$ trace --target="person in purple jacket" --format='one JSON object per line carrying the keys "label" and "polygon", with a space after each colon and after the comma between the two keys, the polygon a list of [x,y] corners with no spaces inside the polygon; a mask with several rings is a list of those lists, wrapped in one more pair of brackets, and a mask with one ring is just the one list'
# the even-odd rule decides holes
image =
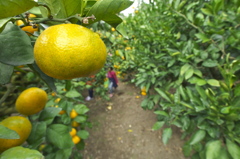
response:
{"label": "person in purple jacket", "polygon": [[115,71],[113,71],[113,67],[110,67],[108,73],[107,72],[107,77],[109,80],[109,85],[108,86],[110,95],[108,96],[112,97],[113,95],[113,88],[115,88],[115,90],[118,86],[118,81]]}

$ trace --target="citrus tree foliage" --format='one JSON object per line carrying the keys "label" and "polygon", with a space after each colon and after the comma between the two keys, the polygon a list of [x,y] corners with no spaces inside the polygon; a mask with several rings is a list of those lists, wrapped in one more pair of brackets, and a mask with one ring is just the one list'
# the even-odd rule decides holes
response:
{"label": "citrus tree foliage", "polygon": [[123,27],[126,31],[124,38],[118,38],[113,45],[115,52],[117,62],[120,62],[120,71],[130,73],[135,73],[135,78],[131,81],[141,88],[145,88],[148,94],[141,106],[145,109],[156,109],[155,113],[159,120],[153,127],[154,130],[160,129],[164,125],[170,126],[163,130],[162,142],[166,145],[172,134],[171,124],[180,127],[183,131],[183,137],[186,141],[183,147],[183,152],[186,156],[190,156],[195,159],[239,158],[240,147],[239,124],[240,117],[239,106],[239,96],[240,86],[238,80],[240,67],[239,62],[240,36],[239,32],[240,28],[239,22],[240,18],[240,1],[204,0],[197,1],[191,0],[169,0],[163,1],[159,0],[151,1],[147,4],[143,3],[135,12],[125,19],[123,23],[117,27],[120,31]]}
{"label": "citrus tree foliage", "polygon": [[[40,0],[37,2],[30,0],[24,0],[20,1],[14,0],[8,1],[0,0],[0,83],[2,86],[0,89],[1,94],[0,99],[0,120],[4,119],[16,112],[15,107],[15,101],[19,94],[28,87],[40,87],[48,93],[48,101],[44,109],[40,112],[36,114],[28,116],[32,124],[32,131],[26,142],[22,146],[40,151],[44,155],[46,159],[73,158],[79,159],[83,156],[78,152],[84,148],[84,140],[88,138],[89,134],[84,128],[92,126],[87,120],[87,113],[89,109],[84,101],[84,97],[81,93],[90,87],[86,84],[91,78],[82,78],[70,80],[58,80],[50,77],[43,73],[34,62],[33,50],[34,44],[36,40],[43,30],[50,26],[65,23],[73,23],[85,26],[94,30],[98,30],[99,24],[106,23],[116,28],[123,20],[117,14],[134,3],[130,0],[55,0]],[[95,75],[95,80],[92,84],[96,93],[107,99],[105,95],[104,79],[106,78],[106,68],[103,68],[99,73]],[[15,131],[11,130],[1,125],[0,138],[9,139],[18,139],[19,135]],[[24,30],[25,26],[31,26],[34,32]],[[70,134],[73,127],[76,131],[75,135]],[[23,24],[18,24],[18,20],[22,20]],[[105,38],[106,45],[109,45],[107,38]],[[0,158],[6,156],[4,152]]]}

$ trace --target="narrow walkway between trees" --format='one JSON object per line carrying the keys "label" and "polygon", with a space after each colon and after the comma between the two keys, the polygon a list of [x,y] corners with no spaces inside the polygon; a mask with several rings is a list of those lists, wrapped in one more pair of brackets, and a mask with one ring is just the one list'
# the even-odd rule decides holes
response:
{"label": "narrow walkway between trees", "polygon": [[[99,99],[95,99],[89,102],[90,106],[89,119],[93,124],[93,128],[88,130],[90,134],[89,139],[85,140],[86,144],[84,152],[83,150],[84,159],[185,159],[181,151],[182,142],[180,138],[180,133],[178,129],[174,130],[173,136],[167,146],[164,146],[161,140],[161,130],[153,131],[151,129],[156,120],[156,115],[154,115],[152,111],[142,109],[140,105],[144,97],[140,95],[140,90],[133,85],[120,82],[118,89],[114,96],[109,102],[103,102]],[[136,98],[136,96],[140,96],[140,98]]]}

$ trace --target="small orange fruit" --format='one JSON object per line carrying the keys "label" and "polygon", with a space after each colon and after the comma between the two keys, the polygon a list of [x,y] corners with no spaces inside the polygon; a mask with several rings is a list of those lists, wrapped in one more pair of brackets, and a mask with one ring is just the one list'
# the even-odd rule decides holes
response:
{"label": "small orange fruit", "polygon": [[141,92],[141,95],[145,96],[146,94],[147,96],[146,92]]}
{"label": "small orange fruit", "polygon": [[72,137],[76,135],[77,132],[75,128],[71,128],[73,129],[69,132]]}
{"label": "small orange fruit", "polygon": [[75,121],[72,121],[72,125],[71,123],[72,127],[77,127],[81,125]]}
{"label": "small orange fruit", "polygon": [[62,110],[58,113],[61,115],[66,113],[66,111],[64,110]]}
{"label": "small orange fruit", "polygon": [[16,110],[20,113],[24,115],[32,115],[37,113],[41,111],[45,106],[48,99],[47,94],[45,91],[39,88],[35,87],[31,87],[23,91],[18,97],[15,104]]}
{"label": "small orange fruit", "polygon": [[116,31],[116,29],[112,27],[111,30],[111,31],[115,32],[113,31]]}
{"label": "small orange fruit", "polygon": [[81,138],[78,136],[76,135],[72,137],[72,140],[74,144],[78,144],[80,142]]}
{"label": "small orange fruit", "polygon": [[78,114],[73,108],[71,112],[70,111],[70,116],[72,119],[78,116]]}
{"label": "small orange fruit", "polygon": [[61,99],[62,98],[58,98],[54,100],[55,103],[59,103],[59,102]]}

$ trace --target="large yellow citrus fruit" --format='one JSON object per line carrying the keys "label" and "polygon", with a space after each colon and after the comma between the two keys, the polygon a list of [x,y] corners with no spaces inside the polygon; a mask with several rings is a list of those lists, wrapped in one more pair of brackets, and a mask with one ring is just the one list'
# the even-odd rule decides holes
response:
{"label": "large yellow citrus fruit", "polygon": [[96,73],[104,66],[106,59],[107,55],[106,51],[106,47],[101,39],[98,34],[85,27],[75,24],[61,24],[59,25],[51,26],[42,32],[36,41],[34,48],[34,57],[37,64],[42,71],[49,76],[54,78],[61,79],[71,79],[81,77],[86,77],[92,75]]}
{"label": "large yellow citrus fruit", "polygon": [[16,108],[16,110],[20,113],[24,115],[32,115],[37,113],[41,111],[45,106],[48,99],[47,94],[45,91],[39,88],[35,87],[31,87],[23,91],[18,97],[15,104]]}
{"label": "large yellow citrus fruit", "polygon": [[4,139],[0,138],[0,153],[12,147],[18,146],[24,143],[30,134],[32,129],[32,127],[31,123],[27,118],[20,116],[12,116],[5,119],[1,122],[0,121],[0,125],[2,125],[10,129],[15,131],[19,134],[20,138],[18,139]]}

